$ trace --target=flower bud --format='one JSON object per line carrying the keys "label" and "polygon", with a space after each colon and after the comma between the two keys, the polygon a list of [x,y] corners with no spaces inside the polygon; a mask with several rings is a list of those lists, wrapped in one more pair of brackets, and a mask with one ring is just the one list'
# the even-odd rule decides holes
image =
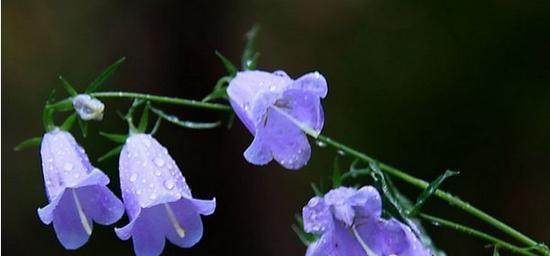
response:
{"label": "flower bud", "polygon": [[93,98],[86,94],[80,94],[73,98],[73,106],[75,110],[79,116],[82,120],[96,120],[100,121],[103,117],[103,112],[105,107],[103,103],[97,99]]}

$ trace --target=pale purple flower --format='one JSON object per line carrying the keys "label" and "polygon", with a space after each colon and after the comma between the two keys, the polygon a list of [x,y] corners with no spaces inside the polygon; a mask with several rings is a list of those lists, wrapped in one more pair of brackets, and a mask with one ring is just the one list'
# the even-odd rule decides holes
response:
{"label": "pale purple flower", "polygon": [[163,250],[166,238],[172,243],[183,248],[193,247],[201,238],[203,233],[203,227],[200,215],[209,215],[214,212],[216,204],[215,199],[209,200],[194,199],[184,177],[175,162],[164,147],[157,142],[151,135],[143,134],[137,134],[129,137],[121,152],[119,161],[120,179],[123,199],[130,221],[129,225],[114,229],[119,238],[126,240],[132,237],[134,250],[137,255],[159,255]]}
{"label": "pale purple flower", "polygon": [[67,249],[77,249],[87,242],[92,232],[93,222],[108,226],[120,219],[124,211],[124,205],[106,186],[109,182],[109,178],[100,170],[92,166],[83,148],[78,145],[70,133],[56,129],[45,134],[42,140],[41,149],[42,164],[47,194],[50,203],[45,207],[38,209],[38,214],[44,225],[52,222],[58,238],[62,245]]}
{"label": "pale purple flower", "polygon": [[99,121],[103,119],[103,114],[105,106],[102,102],[86,94],[79,94],[73,98],[73,107],[79,116],[83,120],[95,120]]}
{"label": "pale purple flower", "polygon": [[291,79],[283,70],[272,73],[261,71],[244,71],[237,73],[235,78],[231,81],[227,90],[231,104],[236,114],[254,136],[254,140],[244,153],[246,160],[252,164],[264,165],[274,159],[287,169],[299,169],[307,163],[311,154],[311,149],[304,131],[315,137],[319,134],[323,126],[324,121],[323,110],[319,100],[327,95],[327,84],[325,78],[317,72],[306,74],[296,80]]}
{"label": "pale purple flower", "polygon": [[427,256],[431,255],[430,250],[425,248],[409,227],[392,218],[388,220],[381,218],[381,212],[382,208],[380,195],[376,189],[370,186],[365,186],[358,190],[353,188],[341,187],[330,191],[323,197],[313,197],[303,209],[303,218],[304,228],[306,232],[320,235],[319,240],[309,246],[306,255],[311,256],[357,256],[374,255]]}

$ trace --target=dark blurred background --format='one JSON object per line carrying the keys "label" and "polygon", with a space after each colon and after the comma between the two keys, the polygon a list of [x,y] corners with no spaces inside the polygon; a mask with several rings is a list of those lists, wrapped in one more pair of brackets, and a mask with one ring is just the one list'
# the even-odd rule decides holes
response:
{"label": "dark blurred background", "polygon": [[[324,133],[424,179],[431,180],[448,168],[461,171],[461,175],[450,179],[443,187],[538,240],[549,242],[550,178],[550,4],[546,1],[403,1],[397,0],[333,1],[68,1],[4,0],[2,6],[2,252],[9,255],[129,255],[133,253],[130,241],[119,241],[110,227],[96,225],[90,241],[78,251],[65,251],[58,242],[52,227],[43,225],[37,217],[36,209],[46,204],[39,154],[37,148],[18,153],[11,148],[25,138],[42,135],[41,109],[51,88],[56,88],[58,97],[66,97],[56,78],[61,74],[82,90],[104,67],[123,55],[128,60],[106,85],[104,90],[128,90],[201,99],[225,71],[213,52],[217,50],[238,63],[244,40],[244,34],[255,22],[262,25],[258,46],[262,54],[258,68],[267,70],[284,69],[294,77],[313,70],[322,72],[329,81],[329,95],[324,102],[326,121]],[[273,163],[266,168],[247,165],[241,154],[253,139],[240,122],[229,130],[223,128],[207,131],[187,130],[164,123],[157,137],[169,150],[180,166],[196,196],[200,198],[217,197],[218,205],[215,215],[204,218],[205,233],[201,242],[192,249],[180,249],[167,243],[165,255],[304,255],[305,248],[290,228],[295,216],[312,195],[309,183],[329,176],[335,154],[333,150],[314,147],[310,164],[298,172],[288,171]],[[106,100],[107,112],[103,122],[90,124],[91,137],[84,139],[75,132],[93,160],[116,145],[96,135],[98,131],[123,132],[127,128],[116,114],[117,109],[124,111],[130,100]],[[451,255],[491,255],[485,243],[454,231],[428,226],[436,243]],[[431,200],[425,210],[488,231],[495,230],[439,200]],[[223,113],[168,107],[168,111],[187,119],[209,121],[227,118]],[[96,165],[112,177],[110,187],[119,195],[116,158]],[[398,182],[401,189],[413,199],[419,190]],[[126,217],[115,226],[128,223]]]}

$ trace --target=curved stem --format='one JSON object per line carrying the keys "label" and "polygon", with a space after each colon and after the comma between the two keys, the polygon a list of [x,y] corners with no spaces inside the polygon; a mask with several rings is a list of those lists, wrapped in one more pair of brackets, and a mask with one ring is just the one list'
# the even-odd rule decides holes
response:
{"label": "curved stem", "polygon": [[[452,205],[461,209],[480,219],[528,246],[539,246],[537,242],[511,227],[484,212],[465,202],[459,198],[450,194],[450,193],[438,189],[434,194],[441,199],[448,202]],[[381,163],[373,158],[366,155],[356,150],[323,135],[319,135],[316,139],[359,159],[366,162],[378,164],[381,170],[391,175],[422,189],[426,189],[429,185],[429,183],[423,180],[419,179],[391,166]],[[538,247],[538,250],[542,252],[547,252],[548,250]]]}
{"label": "curved stem", "polygon": [[88,95],[98,98],[126,98],[141,99],[161,103],[179,105],[213,110],[224,111],[231,111],[230,106],[222,104],[212,103],[173,97],[162,96],[130,92],[95,92]]}
{"label": "curved stem", "polygon": [[460,224],[447,220],[426,214],[422,213],[419,213],[418,216],[428,221],[437,226],[441,225],[442,226],[453,229],[477,237],[481,239],[489,242],[500,248],[502,248],[518,254],[532,256],[537,255],[529,251],[529,249],[519,247],[480,231]]}

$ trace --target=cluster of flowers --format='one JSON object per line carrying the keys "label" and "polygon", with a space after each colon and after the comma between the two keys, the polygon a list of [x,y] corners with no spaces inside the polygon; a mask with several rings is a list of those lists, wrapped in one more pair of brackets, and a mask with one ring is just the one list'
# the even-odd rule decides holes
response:
{"label": "cluster of flowers", "polygon": [[[135,254],[140,255],[158,255],[162,252],[166,237],[171,243],[184,248],[191,247],[201,239],[203,231],[201,216],[213,214],[217,201],[195,199],[180,170],[168,152],[155,138],[147,134],[131,134],[126,141],[119,158],[119,170],[123,203],[106,187],[110,178],[91,164],[83,148],[79,146],[71,134],[56,128],[43,136],[41,148],[42,164],[49,204],[38,210],[39,217],[46,224],[52,223],[61,244],[68,249],[76,249],[86,243],[92,232],[93,222],[104,225],[113,224],[121,218],[125,209],[130,221],[126,226],[114,230],[123,241],[132,238]],[[305,133],[318,136],[323,126],[324,118],[320,100],[327,95],[327,84],[325,78],[317,72],[311,73],[294,80],[283,72],[244,71],[238,73],[231,82],[227,90],[231,105],[237,115],[255,138],[244,154],[247,161],[256,165],[265,165],[274,159],[287,169],[298,169],[307,164],[312,152]],[[319,240],[308,247],[307,255],[430,255],[429,250],[423,247],[409,227],[394,219],[381,219],[381,201],[379,193],[372,187],[364,187],[360,189],[342,187],[331,190],[323,198],[314,196],[303,210],[304,230],[320,236]],[[87,95],[78,95],[72,104],[82,119],[98,119],[102,118],[103,104]]]}

